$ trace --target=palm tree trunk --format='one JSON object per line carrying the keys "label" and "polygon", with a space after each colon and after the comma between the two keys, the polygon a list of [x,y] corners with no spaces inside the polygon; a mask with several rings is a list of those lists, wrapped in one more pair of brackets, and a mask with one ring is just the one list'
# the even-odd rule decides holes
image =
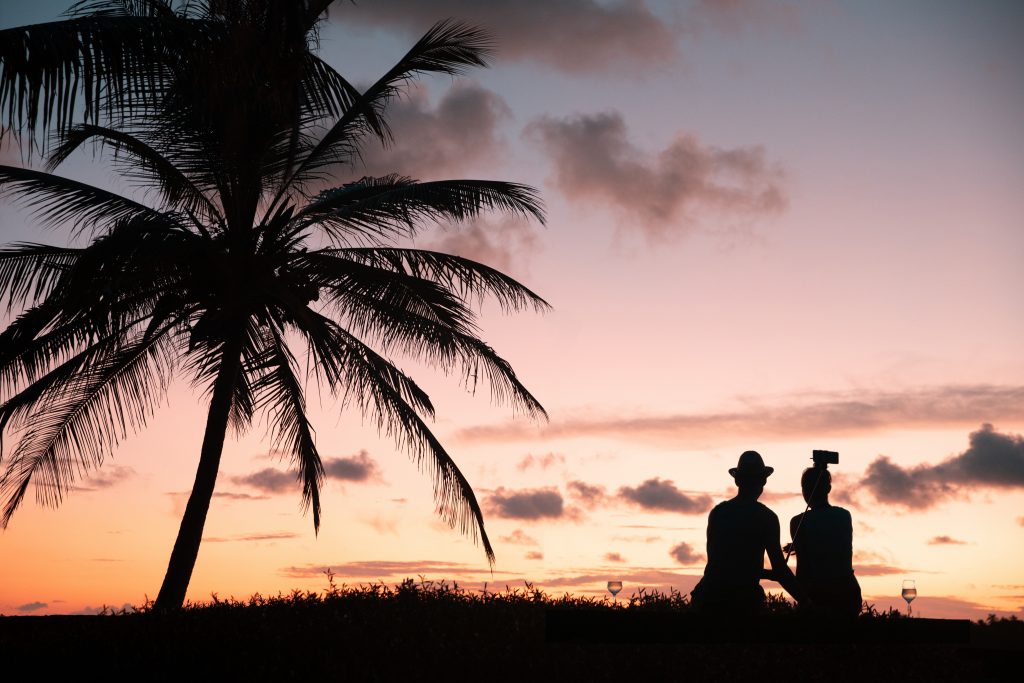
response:
{"label": "palm tree trunk", "polygon": [[179,609],[183,605],[187,589],[197,558],[207,515],[214,490],[232,402],[232,394],[241,369],[241,339],[229,339],[225,345],[211,400],[200,459],[193,488],[189,498],[170,558],[167,571],[154,606],[156,610],[163,611]]}

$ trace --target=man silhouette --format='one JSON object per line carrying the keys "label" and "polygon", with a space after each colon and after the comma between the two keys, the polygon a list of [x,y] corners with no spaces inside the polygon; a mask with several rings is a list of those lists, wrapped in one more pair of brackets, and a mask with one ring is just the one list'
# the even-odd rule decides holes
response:
{"label": "man silhouette", "polygon": [[801,488],[809,510],[792,518],[790,526],[792,541],[791,547],[797,556],[796,576],[801,586],[813,602],[815,611],[828,615],[854,617],[860,612],[862,601],[861,590],[852,567],[852,518],[847,509],[830,505],[828,498],[831,488],[831,475],[824,466],[815,466],[804,470],[801,479]]}
{"label": "man silhouette", "polygon": [[[765,594],[759,582],[763,578],[775,579],[798,601],[802,596],[798,583],[786,564],[780,545],[780,527],[778,517],[768,508],[757,501],[774,469],[765,465],[760,454],[755,451],[745,451],[739,458],[737,467],[729,470],[738,488],[737,496],[717,505],[709,514],[707,532],[707,549],[708,561],[703,577],[691,594],[691,601],[695,608],[708,612],[720,612],[732,615],[757,613],[765,607]],[[763,567],[766,551],[773,571],[767,573]]]}

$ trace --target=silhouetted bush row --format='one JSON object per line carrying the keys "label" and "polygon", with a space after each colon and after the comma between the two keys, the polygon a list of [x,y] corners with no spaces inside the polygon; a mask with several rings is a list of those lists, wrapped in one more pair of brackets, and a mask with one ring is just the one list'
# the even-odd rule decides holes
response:
{"label": "silhouetted bush row", "polygon": [[[573,680],[848,680],[998,680],[1008,659],[1021,654],[965,645],[876,643],[741,642],[607,643],[566,640],[554,643],[545,638],[545,617],[552,610],[570,611],[582,618],[612,614],[690,614],[686,597],[678,592],[637,591],[617,604],[602,598],[566,595],[556,598],[531,586],[482,592],[464,590],[456,584],[408,579],[393,587],[380,583],[338,587],[331,575],[325,592],[294,591],[290,594],[222,600],[216,595],[208,602],[161,615],[148,604],[136,609],[108,610],[97,616],[13,617],[0,618],[0,653],[34,665],[49,674],[79,673],[84,669],[115,675],[136,675],[157,680],[224,677],[229,680],[291,680],[316,676],[331,680]],[[1024,642],[1024,621],[991,618],[972,626],[977,633],[999,636],[987,644],[1008,647]],[[766,623],[792,623],[800,619],[789,602],[774,596]],[[859,618],[864,622],[907,620],[895,611],[880,612],[868,607]]]}

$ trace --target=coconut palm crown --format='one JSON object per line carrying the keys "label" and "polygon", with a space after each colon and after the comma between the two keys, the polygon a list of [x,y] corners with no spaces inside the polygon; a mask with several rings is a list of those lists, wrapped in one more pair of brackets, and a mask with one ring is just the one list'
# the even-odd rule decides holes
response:
{"label": "coconut palm crown", "polygon": [[[0,31],[0,116],[23,144],[45,151],[46,170],[0,165],[0,192],[28,206],[42,223],[70,231],[70,247],[18,242],[0,249],[0,290],[12,321],[0,335],[0,433],[8,437],[0,458],[0,524],[6,527],[32,483],[38,502],[57,506],[77,479],[102,464],[122,438],[144,426],[176,377],[184,375],[209,398],[209,408],[197,472],[156,607],[181,606],[198,552],[228,426],[242,432],[259,415],[266,415],[271,446],[289,457],[315,530],[319,529],[324,471],[307,411],[303,365],[345,405],[354,403],[432,475],[438,515],[481,543],[490,563],[495,559],[473,489],[427,424],[435,411],[428,395],[391,360],[397,354],[460,375],[471,388],[484,376],[494,399],[539,418],[545,412],[505,361],[479,337],[476,302],[491,296],[506,310],[544,309],[548,304],[520,283],[488,266],[453,255],[403,246],[425,223],[466,220],[495,209],[544,221],[537,191],[527,186],[497,181],[459,180],[420,182],[400,175],[331,182],[339,171],[358,169],[360,148],[368,141],[392,142],[385,108],[417,74],[456,74],[486,63],[492,44],[483,30],[451,21],[435,24],[381,80],[361,92],[316,55],[317,30],[330,0],[89,0],[75,4],[62,21]],[[122,177],[149,190],[140,200],[52,173],[84,144],[107,156]]]}

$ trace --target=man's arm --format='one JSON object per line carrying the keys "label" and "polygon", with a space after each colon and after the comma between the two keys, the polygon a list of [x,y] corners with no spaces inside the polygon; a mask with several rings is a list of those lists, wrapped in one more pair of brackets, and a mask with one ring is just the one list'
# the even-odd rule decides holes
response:
{"label": "man's arm", "polygon": [[780,527],[778,517],[769,510],[767,516],[765,546],[772,569],[770,578],[776,581],[795,599],[799,602],[803,601],[805,597],[795,577],[787,564],[780,545]]}

